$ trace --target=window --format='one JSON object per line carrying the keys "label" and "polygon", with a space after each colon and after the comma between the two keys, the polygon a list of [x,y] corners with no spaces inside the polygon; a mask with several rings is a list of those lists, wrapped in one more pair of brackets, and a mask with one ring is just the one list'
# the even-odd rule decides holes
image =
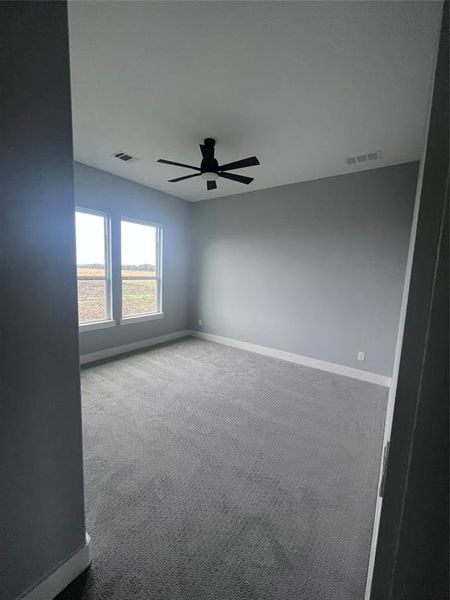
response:
{"label": "window", "polygon": [[109,219],[105,214],[79,209],[75,212],[76,232],[77,276],[78,284],[78,309],[80,325],[96,322],[107,321],[111,320],[111,289],[109,239]]}
{"label": "window", "polygon": [[122,318],[141,317],[161,314],[161,241],[162,235],[161,228],[155,225],[124,219],[121,223],[121,265],[122,287]]}

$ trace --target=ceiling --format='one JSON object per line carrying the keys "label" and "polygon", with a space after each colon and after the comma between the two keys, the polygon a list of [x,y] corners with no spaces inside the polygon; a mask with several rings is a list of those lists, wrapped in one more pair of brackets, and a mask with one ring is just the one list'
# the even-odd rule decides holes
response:
{"label": "ceiling", "polygon": [[[222,196],[415,160],[421,155],[442,2],[331,2],[193,1],[107,2],[70,0],[69,13],[75,160],[191,201]],[[184,169],[155,163],[158,157],[199,166],[201,157],[198,145],[206,136],[217,139],[216,155],[222,164],[255,154],[262,165],[236,171],[256,178],[249,187],[220,178],[217,190],[208,192],[201,177],[173,184],[166,180],[193,172]],[[381,159],[347,166],[346,157],[381,150]],[[140,159],[125,164],[111,155],[122,150]]]}

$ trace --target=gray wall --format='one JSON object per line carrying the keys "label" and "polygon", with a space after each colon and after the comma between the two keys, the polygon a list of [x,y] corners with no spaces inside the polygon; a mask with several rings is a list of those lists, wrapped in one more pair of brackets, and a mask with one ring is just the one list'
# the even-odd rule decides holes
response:
{"label": "gray wall", "polygon": [[[204,201],[193,205],[193,244],[192,259],[196,274],[191,291],[191,327],[198,328],[198,318],[204,321],[201,329],[207,332],[391,376],[417,176],[417,162],[401,165]],[[357,351],[367,352],[366,362],[357,361]]]}
{"label": "gray wall", "polygon": [[0,71],[0,127],[3,152],[0,168],[1,189],[0,248],[1,321],[0,328],[0,598],[12,600],[46,576],[85,543],[80,396],[78,354],[77,303],[76,298],[72,138],[67,20],[66,4],[62,2],[1,2],[0,7],[1,66]]}
{"label": "gray wall", "polygon": [[188,301],[190,274],[190,203],[127,180],[75,162],[74,172],[75,198],[76,206],[108,212],[111,216],[111,228],[113,279],[113,315],[115,319],[120,320],[120,220],[122,216],[136,218],[160,224],[163,228],[163,274],[162,291],[164,318],[152,321],[121,325],[112,328],[80,333],[80,353],[84,354],[108,348],[122,345],[185,329],[188,327]]}

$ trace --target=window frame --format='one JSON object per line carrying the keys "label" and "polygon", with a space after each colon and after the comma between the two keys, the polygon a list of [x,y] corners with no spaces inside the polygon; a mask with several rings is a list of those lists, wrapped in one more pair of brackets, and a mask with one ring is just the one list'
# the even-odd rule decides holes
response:
{"label": "window frame", "polygon": [[[120,290],[121,304],[120,325],[125,325],[164,318],[162,288],[163,272],[162,267],[163,259],[162,255],[163,249],[163,228],[161,224],[147,221],[137,218],[122,215],[120,218]],[[156,276],[122,276],[122,222],[126,222],[141,225],[152,227],[156,230]],[[155,312],[126,316],[123,315],[123,280],[152,280],[156,281],[156,295],[157,309]]]}
{"label": "window frame", "polygon": [[[104,222],[104,242],[105,264],[105,276],[78,276],[78,261],[76,264],[77,289],[78,287],[78,281],[95,280],[105,281],[105,311],[106,315],[104,319],[90,321],[78,322],[79,330],[81,332],[91,331],[97,329],[101,329],[115,326],[116,322],[113,318],[112,270],[111,247],[111,215],[107,212],[76,206],[75,209],[75,223],[76,221],[76,213],[78,212],[102,217]],[[76,230],[75,232],[75,242],[76,240]]]}

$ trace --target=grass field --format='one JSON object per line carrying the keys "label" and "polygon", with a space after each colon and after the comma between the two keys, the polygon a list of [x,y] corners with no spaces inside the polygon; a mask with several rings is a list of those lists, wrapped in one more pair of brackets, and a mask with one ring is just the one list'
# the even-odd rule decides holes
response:
{"label": "grass field", "polygon": [[[122,317],[156,312],[157,306],[157,291],[156,280],[128,280],[124,279],[122,283]],[[106,314],[106,286],[104,280],[78,280],[78,300],[79,322],[85,322],[105,319]],[[78,267],[77,271],[79,276],[103,276],[104,272],[101,268]],[[155,271],[129,270],[123,270],[122,275],[135,277],[155,275]]]}
{"label": "grass field", "polygon": [[[104,275],[104,270],[99,268],[95,268],[79,266],[77,268],[77,275],[80,276],[100,276],[100,277]],[[122,270],[122,276],[155,276],[155,271],[126,269]]]}

